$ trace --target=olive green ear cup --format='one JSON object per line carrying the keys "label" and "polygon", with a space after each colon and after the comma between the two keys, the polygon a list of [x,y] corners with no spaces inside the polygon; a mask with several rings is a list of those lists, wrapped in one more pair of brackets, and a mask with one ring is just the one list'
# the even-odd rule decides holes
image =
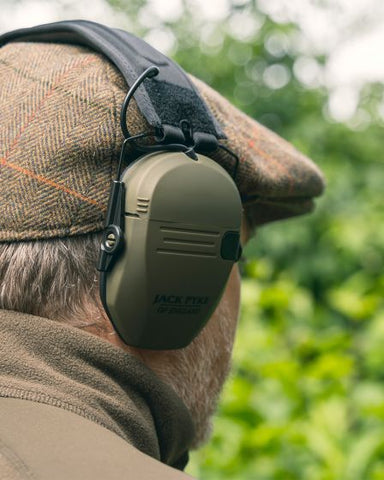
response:
{"label": "olive green ear cup", "polygon": [[111,269],[101,274],[101,295],[106,310],[118,333],[127,344],[147,349],[171,349],[182,348],[189,344],[207,322],[219,301],[234,262],[238,260],[240,250],[241,202],[237,188],[228,173],[214,161],[199,154],[195,160],[180,152],[164,152],[145,156],[134,163],[125,171],[121,179],[125,185],[124,232],[124,245]]}

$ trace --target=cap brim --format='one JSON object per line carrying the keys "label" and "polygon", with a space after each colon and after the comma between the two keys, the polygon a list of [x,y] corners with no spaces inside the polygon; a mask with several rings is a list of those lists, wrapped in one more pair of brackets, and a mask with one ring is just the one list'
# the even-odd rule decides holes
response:
{"label": "cap brim", "polygon": [[[296,150],[293,146],[273,132],[240,111],[214,90],[198,79],[191,77],[227,137],[222,143],[233,151],[240,159],[236,180],[247,214],[253,226],[259,225],[273,221],[304,214],[313,210],[314,206],[313,199],[323,192],[325,183],[323,175],[317,166],[308,158]],[[224,151],[219,151],[212,156],[219,162],[226,166],[234,160]]]}

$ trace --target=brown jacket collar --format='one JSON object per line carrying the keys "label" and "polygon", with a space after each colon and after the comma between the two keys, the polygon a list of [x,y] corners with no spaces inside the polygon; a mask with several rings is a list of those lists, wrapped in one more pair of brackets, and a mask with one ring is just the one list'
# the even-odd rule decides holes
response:
{"label": "brown jacket collar", "polygon": [[103,340],[79,330],[47,319],[15,312],[0,310],[0,328],[2,340],[0,344],[0,397],[10,397],[48,404],[70,411],[95,422],[114,432],[141,451],[175,468],[184,468],[188,457],[187,451],[193,437],[193,427],[189,412],[170,387],[163,383],[140,361]]}

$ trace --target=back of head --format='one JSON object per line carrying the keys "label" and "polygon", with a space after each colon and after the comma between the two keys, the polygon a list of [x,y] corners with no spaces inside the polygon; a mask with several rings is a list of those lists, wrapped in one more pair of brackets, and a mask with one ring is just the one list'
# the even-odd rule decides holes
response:
{"label": "back of head", "polygon": [[[0,98],[2,113],[0,134],[0,308],[14,310],[65,322],[100,334],[112,332],[99,298],[99,275],[96,267],[101,237],[106,215],[111,182],[115,178],[124,137],[120,127],[120,110],[128,88],[120,72],[102,55],[82,46],[59,43],[11,42],[0,48]],[[308,212],[313,208],[313,198],[321,193],[323,188],[322,175],[312,162],[284,141],[239,111],[206,85],[196,79],[189,78],[208,106],[219,130],[225,132],[221,141],[222,148],[209,152],[211,157],[231,174],[236,156],[239,160],[236,183],[243,202],[244,214],[252,229],[268,222]],[[197,444],[205,437],[209,418],[228,369],[238,310],[238,279],[230,278],[229,285],[235,295],[227,291],[202,333],[186,348],[177,352],[140,352],[141,358],[175,389],[190,409],[197,425]],[[150,132],[149,144],[157,139],[155,133],[133,100],[127,118],[127,126],[131,135]]]}
{"label": "back of head", "polygon": [[[80,47],[59,44],[11,43],[1,48],[2,64],[1,85],[2,99],[1,146],[2,168],[0,196],[1,211],[0,246],[0,307],[55,319],[84,324],[86,310],[93,304],[98,304],[98,276],[96,268],[100,237],[97,233],[103,229],[110,184],[115,172],[122,138],[118,120],[119,110],[127,88],[121,76],[102,56]],[[143,121],[135,108],[136,118],[132,123],[140,130]]]}

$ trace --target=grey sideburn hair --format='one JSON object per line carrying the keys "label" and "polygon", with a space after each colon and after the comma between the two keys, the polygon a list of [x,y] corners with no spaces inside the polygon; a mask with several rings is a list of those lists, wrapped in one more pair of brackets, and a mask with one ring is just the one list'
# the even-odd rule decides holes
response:
{"label": "grey sideburn hair", "polygon": [[98,283],[98,274],[96,267],[100,238],[100,233],[95,233],[70,238],[9,243],[0,243],[0,308],[17,311],[61,321],[67,321],[81,327],[86,326],[87,318],[87,312],[92,304],[96,307],[99,302]]}

